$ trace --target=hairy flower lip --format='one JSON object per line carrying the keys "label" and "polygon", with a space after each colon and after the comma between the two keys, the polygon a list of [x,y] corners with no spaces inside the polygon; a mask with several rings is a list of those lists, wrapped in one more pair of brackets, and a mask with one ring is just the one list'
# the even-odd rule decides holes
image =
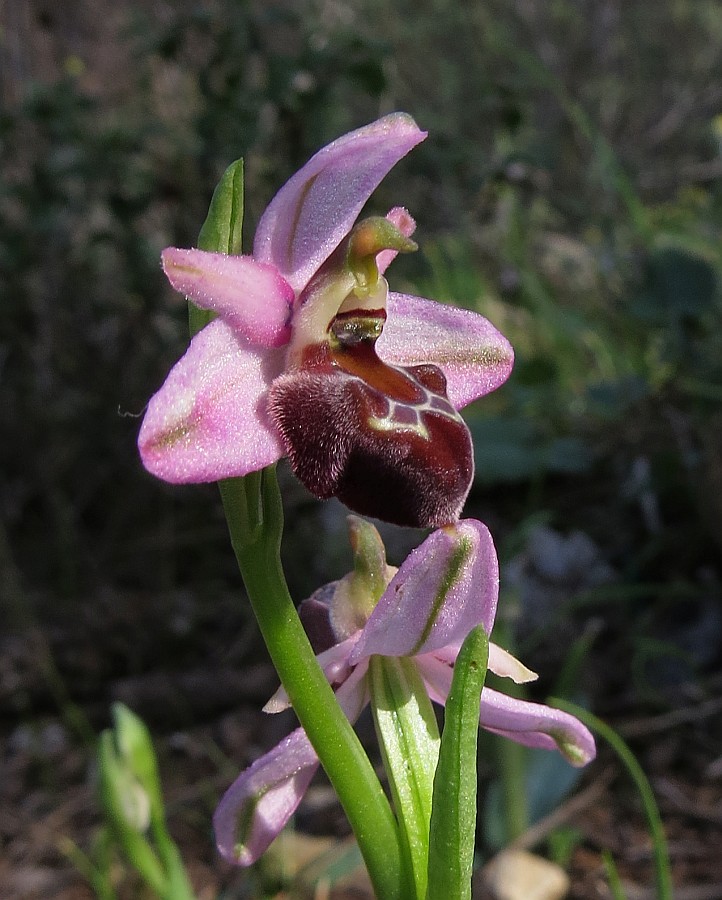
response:
{"label": "hairy flower lip", "polygon": [[[314,623],[312,630],[327,646],[316,657],[348,718],[354,722],[368,701],[367,671],[371,656],[412,656],[433,701],[445,705],[451,683],[454,662],[466,633],[480,623],[489,634],[493,627],[498,597],[498,565],[491,536],[482,522],[463,520],[431,534],[386,581],[386,588],[368,616],[349,636],[347,625],[360,610],[345,579],[326,586],[300,605],[301,620]],[[303,730],[299,728],[242,773],[225,793],[213,819],[219,851],[231,861],[247,866],[260,856],[294,813],[319,763]],[[524,745],[560,751],[572,765],[581,766],[595,758],[594,738],[581,722],[560,710],[516,699],[484,687],[480,704],[480,726]],[[489,670],[517,681],[529,681],[533,674],[509,654],[490,643]],[[268,713],[280,712],[290,704],[282,687],[264,707]],[[381,572],[386,563],[374,550],[373,541],[367,544],[374,569]],[[334,609],[336,603],[353,604],[355,612],[340,613]]]}

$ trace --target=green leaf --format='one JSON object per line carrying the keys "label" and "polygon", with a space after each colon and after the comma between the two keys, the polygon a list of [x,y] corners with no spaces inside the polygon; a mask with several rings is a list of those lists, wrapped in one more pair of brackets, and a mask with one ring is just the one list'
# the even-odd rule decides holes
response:
{"label": "green leaf", "polygon": [[446,703],[445,722],[441,742],[439,760],[434,781],[433,802],[429,840],[428,900],[441,897],[451,900],[470,900],[476,824],[477,748],[480,697],[486,676],[488,657],[488,639],[481,624],[470,632],[463,644],[456,661],[451,689]]}
{"label": "green leaf", "polygon": [[[206,219],[199,233],[198,242],[199,249],[233,255],[240,255],[242,251],[242,228],[244,208],[244,169],[243,158],[233,163],[226,169],[213,194]],[[189,324],[192,337],[214,318],[214,313],[199,308],[189,302]]]}
{"label": "green leaf", "polygon": [[224,173],[213,194],[206,219],[199,233],[198,246],[202,250],[225,253],[231,255],[239,255],[242,251],[242,227],[244,208],[244,169],[243,158],[231,163]]}
{"label": "green leaf", "polygon": [[370,659],[369,674],[372,712],[399,823],[402,840],[415,887],[410,896],[426,898],[429,824],[431,816],[433,785],[440,744],[435,716],[424,684],[413,659],[375,656]]}

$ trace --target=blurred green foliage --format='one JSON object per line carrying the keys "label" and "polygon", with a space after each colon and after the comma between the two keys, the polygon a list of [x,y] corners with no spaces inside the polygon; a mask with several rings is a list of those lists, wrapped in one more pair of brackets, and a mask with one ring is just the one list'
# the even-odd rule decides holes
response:
{"label": "blurred green foliage", "polygon": [[[144,474],[135,454],[136,419],[186,342],[186,310],[162,278],[157,259],[165,245],[192,245],[214,185],[231,159],[246,158],[247,248],[255,221],[281,182],[324,142],[393,108],[410,111],[431,136],[386,180],[373,203],[375,211],[403,202],[417,219],[421,254],[394,264],[392,286],[481,310],[513,341],[518,358],[509,386],[469,410],[479,473],[468,511],[492,521],[504,548],[538,512],[562,531],[575,527],[593,535],[635,599],[614,606],[618,631],[633,654],[636,630],[664,639],[719,597],[719,523],[722,518],[722,330],[720,326],[722,122],[722,21],[716,0],[627,3],[599,0],[465,4],[442,0],[335,2],[124,3],[106,18],[103,2],[84,41],[64,35],[62,18],[31,20],[26,41],[44,29],[54,39],[58,65],[13,83],[5,69],[0,127],[0,359],[3,432],[0,510],[8,537],[4,564],[14,567],[41,610],[87,602],[103,586],[155,594],[191,585],[208,597],[238,584],[214,488],[173,489]],[[289,497],[291,520],[310,505],[295,487]],[[306,563],[308,547],[290,547],[288,559]],[[601,594],[596,608],[612,609]]]}

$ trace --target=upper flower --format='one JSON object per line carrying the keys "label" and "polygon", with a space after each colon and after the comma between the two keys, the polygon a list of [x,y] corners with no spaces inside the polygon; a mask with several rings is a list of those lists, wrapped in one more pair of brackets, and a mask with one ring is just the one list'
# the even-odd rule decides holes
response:
{"label": "upper flower", "polygon": [[[432,700],[444,705],[450,689],[456,657],[465,636],[480,623],[489,635],[494,625],[498,595],[498,564],[491,536],[483,523],[468,519],[435,532],[407,558],[398,571],[387,566],[383,546],[374,526],[353,517],[349,518],[356,563],[354,573],[317,591],[298,609],[320,662],[348,718],[354,722],[369,699],[368,673],[370,656],[413,657]],[[303,729],[297,729],[240,775],[223,797],[213,819],[220,852],[230,860],[247,866],[260,856],[294,813],[319,763]],[[596,755],[593,737],[577,719],[559,710],[513,698],[484,686],[480,706],[480,724],[485,729],[531,747],[559,750],[575,767],[586,764]],[[519,683],[534,680],[537,676],[502,648],[489,643],[489,670]],[[279,712],[289,704],[282,688],[266,706],[266,712]]]}
{"label": "upper flower", "polygon": [[514,358],[508,342],[486,319],[473,313],[407,295],[390,293],[383,272],[397,253],[416,248],[410,237],[416,225],[404,208],[393,208],[386,217],[354,222],[367,199],[391,167],[426,136],[408,115],[396,113],[344,136],[322,149],[283,186],[260,218],[252,257],[170,248],[163,252],[163,268],[174,287],[219,316],[198,334],[150,403],[138,439],[144,466],[159,477],[175,483],[208,481],[247,474],[288,455],[295,473],[317,497],[337,496],[356,511],[408,525],[437,526],[457,519],[473,478],[472,440],[457,410],[505,382]]}

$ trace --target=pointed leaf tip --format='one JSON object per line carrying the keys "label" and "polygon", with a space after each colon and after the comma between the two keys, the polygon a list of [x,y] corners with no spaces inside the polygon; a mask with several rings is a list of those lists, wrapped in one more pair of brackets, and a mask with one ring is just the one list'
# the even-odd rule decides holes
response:
{"label": "pointed leaf tip", "polygon": [[242,251],[242,228],[244,209],[244,159],[239,159],[228,167],[221,178],[213,194],[206,219],[200,231],[198,239],[198,247],[203,250],[239,255]]}

